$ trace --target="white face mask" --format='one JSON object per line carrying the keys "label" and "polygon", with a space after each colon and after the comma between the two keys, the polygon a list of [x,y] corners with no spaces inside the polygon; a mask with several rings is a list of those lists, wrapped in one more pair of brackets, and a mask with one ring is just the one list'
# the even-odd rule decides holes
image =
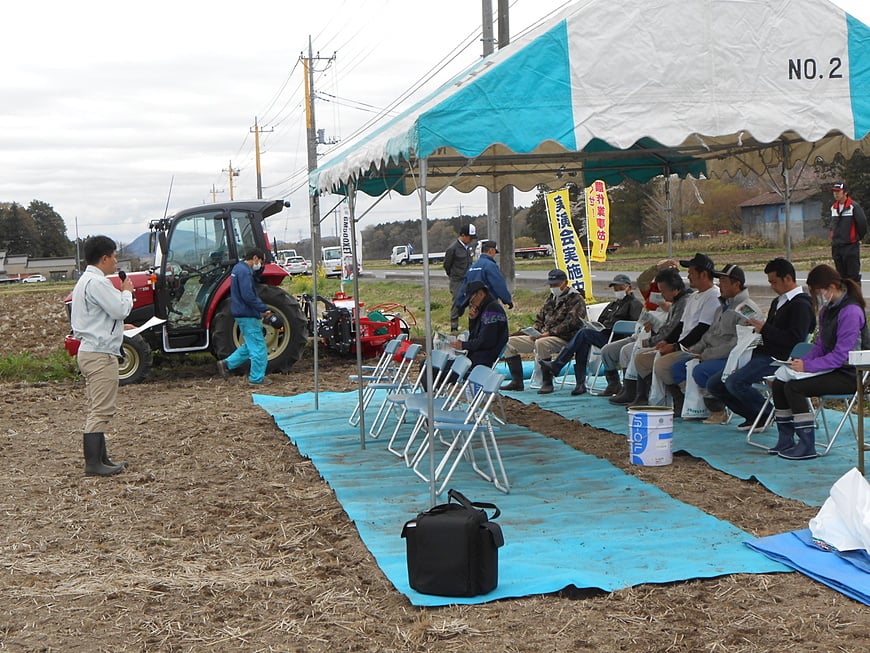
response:
{"label": "white face mask", "polygon": [[550,291],[553,297],[558,297],[560,296],[562,291],[559,287],[550,287]]}
{"label": "white face mask", "polygon": [[825,291],[820,291],[816,296],[817,302],[819,307],[823,307],[828,304],[829,304],[831,300],[831,296],[826,296]]}
{"label": "white face mask", "polygon": [[623,290],[618,290],[614,289],[612,292],[615,299],[621,299],[625,297],[627,293]]}
{"label": "white face mask", "polygon": [[254,271],[258,271],[262,268],[262,264],[258,263],[255,263],[252,267],[252,268]]}

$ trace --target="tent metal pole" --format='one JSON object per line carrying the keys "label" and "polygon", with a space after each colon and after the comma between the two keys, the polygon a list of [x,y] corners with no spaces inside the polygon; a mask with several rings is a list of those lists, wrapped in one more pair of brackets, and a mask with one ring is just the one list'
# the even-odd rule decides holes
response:
{"label": "tent metal pole", "polygon": [[434,421],[433,372],[431,364],[432,340],[431,306],[429,272],[428,209],[426,198],[426,188],[428,172],[428,159],[424,158],[419,161],[420,174],[418,190],[420,200],[421,222],[421,244],[423,252],[423,274],[424,308],[427,396],[427,433],[429,454],[430,505],[434,507],[436,500],[435,457],[434,448]]}
{"label": "tent metal pole", "polygon": [[353,292],[356,309],[353,315],[353,320],[355,332],[355,339],[357,370],[357,378],[361,380],[358,384],[358,400],[360,408],[359,422],[360,440],[360,448],[365,450],[366,446],[365,432],[366,434],[365,413],[362,409],[364,398],[364,393],[362,380],[362,356],[361,333],[361,304],[359,290],[359,281],[358,264],[360,254],[357,250],[356,239],[356,221],[355,217],[356,197],[356,191],[355,186],[351,186],[347,197],[349,214],[350,240],[352,263]]}
{"label": "tent metal pole", "polygon": [[789,147],[787,142],[782,141],[782,167],[784,183],[785,221],[785,239],[786,259],[791,260],[791,231],[790,227],[791,209],[791,193],[790,174]]}
{"label": "tent metal pole", "polygon": [[673,209],[670,188],[670,179],[671,175],[670,171],[670,167],[666,165],[665,170],[665,202],[666,224],[667,248],[667,258],[672,258],[673,254],[672,228],[673,214]]}

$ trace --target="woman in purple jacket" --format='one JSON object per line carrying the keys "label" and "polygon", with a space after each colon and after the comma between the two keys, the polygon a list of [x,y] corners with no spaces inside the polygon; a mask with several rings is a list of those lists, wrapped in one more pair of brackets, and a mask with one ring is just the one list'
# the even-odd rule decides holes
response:
{"label": "woman in purple jacket", "polygon": [[775,417],[779,436],[777,444],[767,452],[791,461],[816,458],[814,418],[808,398],[821,395],[850,394],[856,392],[856,371],[848,362],[849,351],[863,348],[862,343],[867,341],[866,304],[859,285],[851,279],[844,279],[832,266],[820,265],[812,269],[808,275],[806,284],[819,303],[819,329],[812,349],[803,358],[791,360],[790,369],[796,373],[791,380],[783,381],[778,378],[773,382],[772,391],[775,409]]}

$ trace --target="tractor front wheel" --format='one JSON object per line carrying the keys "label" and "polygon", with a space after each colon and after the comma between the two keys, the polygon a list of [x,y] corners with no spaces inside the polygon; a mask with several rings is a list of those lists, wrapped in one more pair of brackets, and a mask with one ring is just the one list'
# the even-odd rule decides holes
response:
{"label": "tractor front wheel", "polygon": [[141,335],[137,335],[131,338],[124,336],[121,350],[122,356],[119,362],[119,385],[125,385],[139,383],[148,377],[152,368],[152,357],[150,347]]}

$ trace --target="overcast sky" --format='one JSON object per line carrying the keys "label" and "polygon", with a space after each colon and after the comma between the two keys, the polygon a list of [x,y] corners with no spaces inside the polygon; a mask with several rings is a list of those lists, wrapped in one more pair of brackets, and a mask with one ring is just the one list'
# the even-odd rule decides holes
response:
{"label": "overcast sky", "polygon": [[[255,117],[260,125],[263,197],[289,199],[293,205],[269,221],[271,236],[292,241],[309,235],[303,83],[300,55],[307,52],[310,35],[316,55],[335,60],[316,63],[316,122],[328,139],[346,139],[447,61],[453,61],[425,89],[473,63],[480,53],[481,0],[345,0],[230,2],[223,0],[152,0],[144,4],[97,0],[33,0],[4,4],[0,57],[0,202],[46,201],[66,220],[69,238],[86,235],[104,233],[125,244],[147,230],[148,221],[172,212],[208,202],[229,200],[228,170],[232,161],[234,199],[256,198],[253,128]],[[564,0],[511,0],[511,37],[572,2]],[[449,194],[430,209],[430,218],[486,212],[485,193]],[[382,201],[365,221],[378,222],[415,217],[419,209],[415,199]],[[870,25],[870,1],[835,0],[837,4]],[[332,220],[326,220],[323,235],[333,234]],[[335,202],[324,199],[324,211]]]}

